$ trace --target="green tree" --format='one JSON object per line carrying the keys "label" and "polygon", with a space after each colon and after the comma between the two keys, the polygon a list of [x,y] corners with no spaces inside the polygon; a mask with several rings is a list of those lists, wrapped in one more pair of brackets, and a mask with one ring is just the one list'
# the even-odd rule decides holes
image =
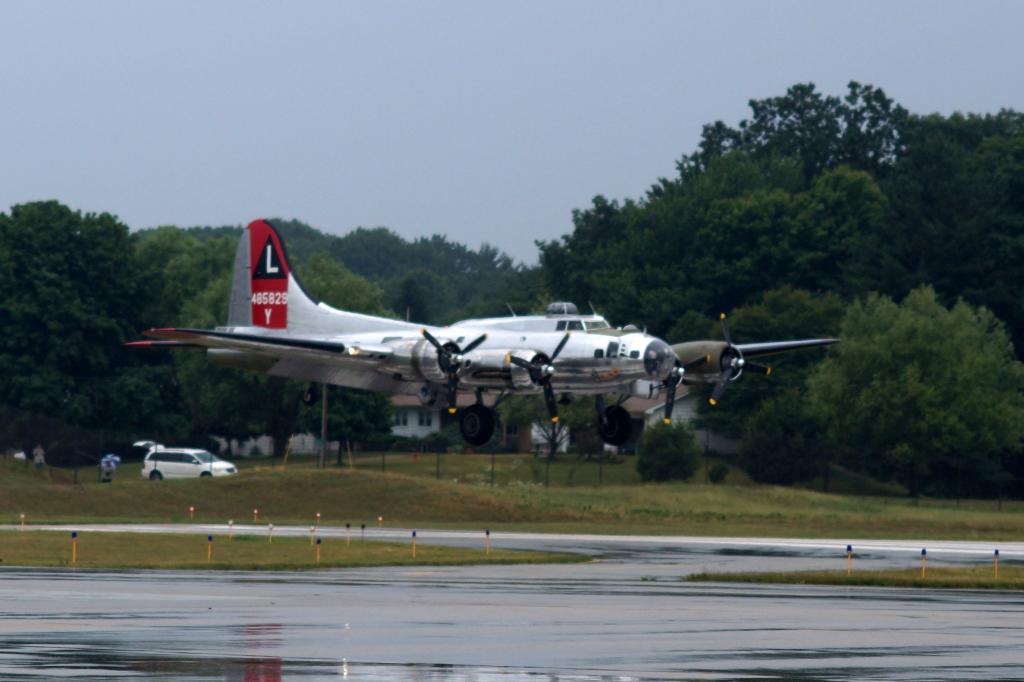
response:
{"label": "green tree", "polygon": [[[215,281],[225,279],[233,267],[237,236],[222,236],[206,239],[198,239],[189,232],[175,227],[166,226],[136,233],[133,237],[135,245],[135,258],[143,284],[140,303],[144,326],[163,326],[193,324],[184,311],[187,304],[202,293]],[[221,324],[226,318],[227,296],[211,312],[216,313],[210,321],[214,324]]]}
{"label": "green tree", "polygon": [[828,490],[828,447],[823,445],[817,437],[818,425],[812,412],[807,407],[801,391],[792,389],[762,402],[747,421],[745,433],[740,448],[740,455],[744,468],[753,479],[758,482],[787,485],[812,479],[820,473],[824,474],[825,490]]}
{"label": "green tree", "polygon": [[0,322],[5,332],[0,338],[0,404],[83,426],[133,425],[138,411],[120,411],[139,398],[141,407],[150,404],[139,394],[140,367],[132,367],[132,355],[122,344],[135,333],[140,281],[133,259],[134,249],[126,226],[109,214],[81,214],[52,200],[13,206],[9,214],[0,213]]}
{"label": "green tree", "polygon": [[[520,425],[520,427],[536,425],[541,431],[548,445],[553,441],[559,446],[569,438],[573,438],[584,452],[594,452],[603,446],[596,437],[596,423],[597,415],[594,398],[590,396],[575,396],[566,404],[559,404],[558,409],[559,419],[557,428],[551,423],[542,395],[538,393],[515,395],[509,397],[498,406],[498,414],[502,423]],[[550,448],[544,454],[550,454]]]}
{"label": "green tree", "polygon": [[835,354],[819,365],[809,380],[810,399],[828,442],[845,458],[848,465],[883,478],[897,476],[913,495],[926,490],[949,494],[956,477],[977,491],[990,483],[979,478],[981,471],[998,472],[1004,451],[1019,452],[1024,431],[1024,373],[1002,324],[985,308],[976,308],[962,301],[946,309],[929,286],[913,290],[900,305],[885,296],[873,295],[850,306],[842,323],[842,341]]}
{"label": "green tree", "polygon": [[[390,395],[382,393],[334,386],[328,388],[328,439],[343,442],[359,443],[372,436],[390,432],[392,416]],[[319,436],[321,431],[321,406],[319,403],[311,406],[302,406],[300,410],[299,425],[301,429]]]}
{"label": "green tree", "polygon": [[684,480],[693,475],[696,470],[700,449],[695,439],[693,431],[687,424],[676,423],[672,425],[657,425],[645,429],[638,444],[636,465],[638,473],[644,481]]}
{"label": "green tree", "polygon": [[737,149],[763,156],[782,156],[797,159],[802,163],[807,180],[811,181],[823,171],[845,164],[880,176],[890,168],[903,149],[903,137],[908,117],[907,111],[886,96],[880,88],[851,81],[843,98],[820,94],[813,83],[795,84],[782,96],[750,101],[751,118],[742,120],[736,130],[720,121],[705,126],[698,152],[683,159],[680,165],[682,172],[707,168],[713,159]]}
{"label": "green tree", "polygon": [[389,301],[402,318],[421,323],[432,324],[443,324],[453,321],[445,319],[447,313],[451,310],[453,297],[449,283],[441,274],[422,268],[415,268],[391,283]]}
{"label": "green tree", "polygon": [[886,196],[868,173],[842,166],[826,171],[805,189],[794,164],[780,157],[754,157],[740,150],[710,161],[706,170],[673,183],[664,181],[641,202],[619,203],[598,197],[590,209],[574,212],[574,231],[558,241],[539,243],[546,285],[557,296],[580,302],[592,300],[616,323],[634,322],[661,336],[676,329],[681,312],[689,311],[717,317],[718,313],[750,302],[765,291],[784,285],[811,290],[829,290],[851,295],[869,290],[878,259],[864,263],[864,242],[870,237],[882,245],[889,211]]}
{"label": "green tree", "polygon": [[353,273],[341,263],[322,253],[316,253],[311,256],[306,265],[301,268],[301,279],[308,292],[319,300],[333,307],[343,310],[381,316],[387,316],[393,313],[384,305],[384,293],[381,287]]}

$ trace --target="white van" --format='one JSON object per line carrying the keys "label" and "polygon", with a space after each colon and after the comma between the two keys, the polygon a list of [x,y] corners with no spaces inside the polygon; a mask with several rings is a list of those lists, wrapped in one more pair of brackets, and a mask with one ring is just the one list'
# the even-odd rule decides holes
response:
{"label": "white van", "polygon": [[149,451],[144,459],[144,465],[141,471],[142,477],[152,480],[161,480],[165,478],[187,478],[231,475],[237,473],[237,469],[231,462],[221,459],[205,450],[188,448],[167,448],[159,444],[148,442]]}

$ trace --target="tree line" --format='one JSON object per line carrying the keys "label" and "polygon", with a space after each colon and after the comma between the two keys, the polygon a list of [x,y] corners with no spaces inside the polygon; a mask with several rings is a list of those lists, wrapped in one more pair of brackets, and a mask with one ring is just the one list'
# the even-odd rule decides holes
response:
{"label": "tree line", "polygon": [[636,322],[674,341],[719,334],[718,313],[730,312],[733,337],[738,342],[834,334],[844,339],[823,361],[813,352],[778,357],[772,380],[745,377],[730,388],[722,407],[711,409],[701,400],[704,423],[742,439],[742,462],[757,480],[791,483],[828,473],[831,463],[905,485],[911,493],[996,495],[1022,492],[1021,437],[1024,432],[1019,355],[1024,341],[1024,115],[1006,109],[995,114],[915,115],[906,110],[877,87],[851,82],[844,97],[821,94],[813,84],[797,84],[780,96],[750,102],[751,115],[734,126],[718,121],[705,126],[697,150],[679,159],[676,177],[659,179],[643,197],[619,202],[597,196],[590,207],[573,212],[573,231],[559,240],[538,243],[546,285],[561,298],[598,301],[613,320]]}
{"label": "tree line", "polygon": [[[339,238],[293,220],[277,221],[303,282],[315,296],[337,307],[439,324],[468,317],[539,311],[549,299],[591,302],[615,324],[635,323],[673,342],[721,335],[717,314],[727,312],[736,342],[838,334],[844,342],[832,350],[778,356],[772,378],[744,377],[730,387],[720,408],[701,407],[701,422],[742,441],[741,462],[757,480],[787,483],[811,479],[837,465],[932,494],[1024,494],[1019,454],[1024,415],[1019,357],[1024,331],[1020,285],[1024,266],[1024,115],[1006,109],[993,114],[913,115],[875,86],[852,83],[843,96],[824,95],[811,84],[797,84],[778,97],[750,101],[750,117],[734,125],[719,121],[705,125],[698,148],[680,158],[675,177],[659,179],[641,198],[614,200],[599,196],[573,214],[570,233],[539,244],[539,265],[525,267],[489,245],[475,250],[439,235],[408,241],[384,227],[359,228]],[[199,353],[141,353],[122,346],[149,325],[213,326],[224,321],[238,226],[152,229],[132,232],[112,214],[82,214],[55,201],[21,204],[0,215],[0,376],[6,441],[26,444],[57,422],[104,434],[110,441],[144,435],[170,442],[269,433],[280,451],[290,432],[315,425],[319,413],[300,406],[301,383],[209,366]],[[332,429],[358,440],[388,429],[387,398],[346,389],[332,399]]]}

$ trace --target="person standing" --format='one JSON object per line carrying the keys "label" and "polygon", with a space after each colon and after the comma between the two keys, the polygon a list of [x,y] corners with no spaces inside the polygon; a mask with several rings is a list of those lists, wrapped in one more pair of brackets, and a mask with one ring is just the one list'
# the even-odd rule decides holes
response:
{"label": "person standing", "polygon": [[36,469],[41,471],[45,465],[45,451],[41,443],[37,443],[32,452],[33,456],[33,462]]}
{"label": "person standing", "polygon": [[101,459],[100,466],[100,483],[108,483],[112,482],[113,474],[115,467],[113,460],[108,456],[106,456]]}

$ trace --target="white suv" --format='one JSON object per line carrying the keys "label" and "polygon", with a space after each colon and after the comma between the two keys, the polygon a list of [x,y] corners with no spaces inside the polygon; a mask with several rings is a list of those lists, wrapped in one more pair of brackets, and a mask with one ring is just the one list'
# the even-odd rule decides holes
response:
{"label": "white suv", "polygon": [[141,477],[153,480],[161,480],[165,478],[183,478],[231,475],[237,473],[236,467],[230,462],[221,459],[205,450],[188,448],[167,448],[159,444],[150,442],[139,442],[136,446],[150,448],[144,459]]}

